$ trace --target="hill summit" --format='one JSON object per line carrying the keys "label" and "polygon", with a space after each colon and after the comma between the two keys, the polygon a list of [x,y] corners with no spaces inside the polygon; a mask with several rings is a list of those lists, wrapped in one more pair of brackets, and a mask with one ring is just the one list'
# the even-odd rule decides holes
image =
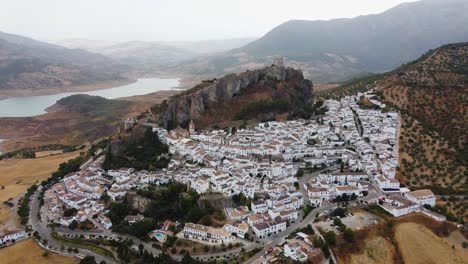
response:
{"label": "hill summit", "polygon": [[161,123],[168,129],[174,128],[179,125],[186,128],[191,120],[194,120],[197,126],[203,127],[219,123],[235,120],[243,120],[256,119],[261,120],[272,119],[275,115],[287,113],[298,116],[307,114],[312,96],[312,82],[304,78],[302,71],[291,68],[274,65],[257,70],[249,71],[238,74],[231,74],[221,78],[205,81],[186,91],[172,97],[166,102],[153,108],[153,113],[158,113]]}
{"label": "hill summit", "polygon": [[417,58],[427,51],[444,44],[464,41],[468,40],[468,0],[423,0],[408,3],[404,3],[379,14],[362,16],[350,18],[314,21],[294,20],[288,21],[276,27],[257,40],[237,49],[225,53],[197,58],[179,66],[177,70],[200,75],[215,76],[268,65],[275,56],[286,56],[289,65],[299,67],[303,70],[306,77],[311,78],[317,83],[346,80],[353,76],[371,72],[377,73],[390,70],[402,64]]}
{"label": "hill summit", "polygon": [[107,57],[78,49],[69,49],[59,46],[38,41],[22,36],[0,32],[0,98],[6,97],[53,93],[69,90],[78,87],[88,87],[99,84],[106,83],[120,83],[130,81],[123,75],[131,69],[129,67],[115,62]]}

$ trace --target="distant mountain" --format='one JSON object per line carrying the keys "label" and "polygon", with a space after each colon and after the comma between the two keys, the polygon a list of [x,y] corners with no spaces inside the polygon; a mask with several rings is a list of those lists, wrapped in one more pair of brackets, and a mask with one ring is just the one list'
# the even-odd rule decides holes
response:
{"label": "distant mountain", "polygon": [[141,73],[155,74],[184,61],[191,59],[198,55],[205,54],[210,54],[225,51],[240,47],[253,40],[253,38],[243,38],[239,39],[231,39],[211,40],[192,42],[148,42],[142,41],[116,42],[92,40],[80,39],[69,39],[58,41],[51,41],[53,43],[65,46],[71,48],[77,48],[104,55],[120,63],[132,66]]}
{"label": "distant mountain", "polygon": [[97,51],[102,48],[118,44],[118,42],[114,41],[99,40],[95,40],[76,38],[68,38],[70,39],[54,40],[48,40],[45,42],[65,47],[71,49],[81,49],[89,51],[94,53],[98,53]]}
{"label": "distant mountain", "polygon": [[77,86],[92,85],[104,82],[117,81],[126,79],[123,75],[130,68],[127,66],[123,66],[104,56],[77,49],[70,49],[59,46],[38,41],[28,38],[16,35],[0,32],[0,94],[15,94],[15,92],[22,94],[27,90],[31,94],[44,89],[59,89]]}
{"label": "distant mountain", "polygon": [[162,67],[172,66],[177,63],[191,58],[195,56],[194,52],[185,49],[152,42],[133,41],[131,42],[125,42],[95,49],[95,52],[102,54],[114,60],[124,64],[130,65],[136,69],[142,71],[149,73],[157,72]]}
{"label": "distant mountain", "polygon": [[234,49],[241,47],[257,39],[255,38],[234,38],[230,39],[220,39],[206,40],[196,41],[190,42],[192,41],[178,42],[163,42],[160,44],[165,44],[171,46],[182,48],[186,49],[198,54],[210,54],[228,51]]}
{"label": "distant mountain", "polygon": [[175,69],[185,72],[215,76],[257,67],[272,63],[274,56],[285,56],[287,62],[291,66],[301,67],[307,77],[319,82],[335,81],[346,79],[352,76],[368,72],[380,72],[390,70],[401,64],[417,58],[429,49],[437,47],[446,43],[460,42],[468,40],[468,0],[424,0],[415,2],[401,4],[380,14],[363,16],[349,19],[337,19],[326,21],[289,21],[273,29],[261,38],[242,47],[225,53],[221,55],[200,57],[182,65]]}
{"label": "distant mountain", "polygon": [[400,111],[401,117],[401,127],[399,141],[399,149],[400,167],[397,176],[409,186],[417,188],[429,187],[438,193],[453,194],[457,192],[464,193],[468,191],[467,173],[468,161],[466,146],[468,140],[466,131],[468,118],[468,42],[454,44],[448,44],[428,52],[423,56],[388,73],[370,76],[349,82],[318,95],[322,97],[336,98],[345,95],[364,91],[376,87],[381,97],[390,106]]}

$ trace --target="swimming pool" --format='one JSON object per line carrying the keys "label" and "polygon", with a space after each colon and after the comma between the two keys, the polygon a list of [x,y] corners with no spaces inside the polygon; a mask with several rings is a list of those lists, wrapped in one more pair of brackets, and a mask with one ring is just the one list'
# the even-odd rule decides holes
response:
{"label": "swimming pool", "polygon": [[161,233],[156,233],[155,236],[158,240],[162,240],[163,239],[165,235]]}

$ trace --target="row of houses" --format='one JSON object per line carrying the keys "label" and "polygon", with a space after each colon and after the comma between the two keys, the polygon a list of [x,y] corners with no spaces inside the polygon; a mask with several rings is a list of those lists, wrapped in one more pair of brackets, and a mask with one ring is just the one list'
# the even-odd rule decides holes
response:
{"label": "row of houses", "polygon": [[436,202],[436,198],[432,191],[427,189],[411,191],[404,192],[401,194],[396,194],[390,195],[381,200],[379,203],[382,208],[394,216],[398,217],[404,215],[414,212],[419,212],[423,210],[423,205],[435,206]]}

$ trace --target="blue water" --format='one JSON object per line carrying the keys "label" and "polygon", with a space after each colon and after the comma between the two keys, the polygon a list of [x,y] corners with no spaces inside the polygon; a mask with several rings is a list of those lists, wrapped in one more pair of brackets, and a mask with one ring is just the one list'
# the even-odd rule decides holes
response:
{"label": "blue water", "polygon": [[139,95],[142,95],[162,90],[169,90],[174,89],[179,85],[179,81],[176,79],[169,79],[149,78],[147,79],[138,79],[137,82],[130,84],[107,89],[84,92],[71,92],[39,96],[16,97],[0,100],[0,117],[27,117],[39,115],[46,113],[45,109],[53,105],[58,100],[65,97],[77,94],[85,94],[99,96],[109,99]]}

